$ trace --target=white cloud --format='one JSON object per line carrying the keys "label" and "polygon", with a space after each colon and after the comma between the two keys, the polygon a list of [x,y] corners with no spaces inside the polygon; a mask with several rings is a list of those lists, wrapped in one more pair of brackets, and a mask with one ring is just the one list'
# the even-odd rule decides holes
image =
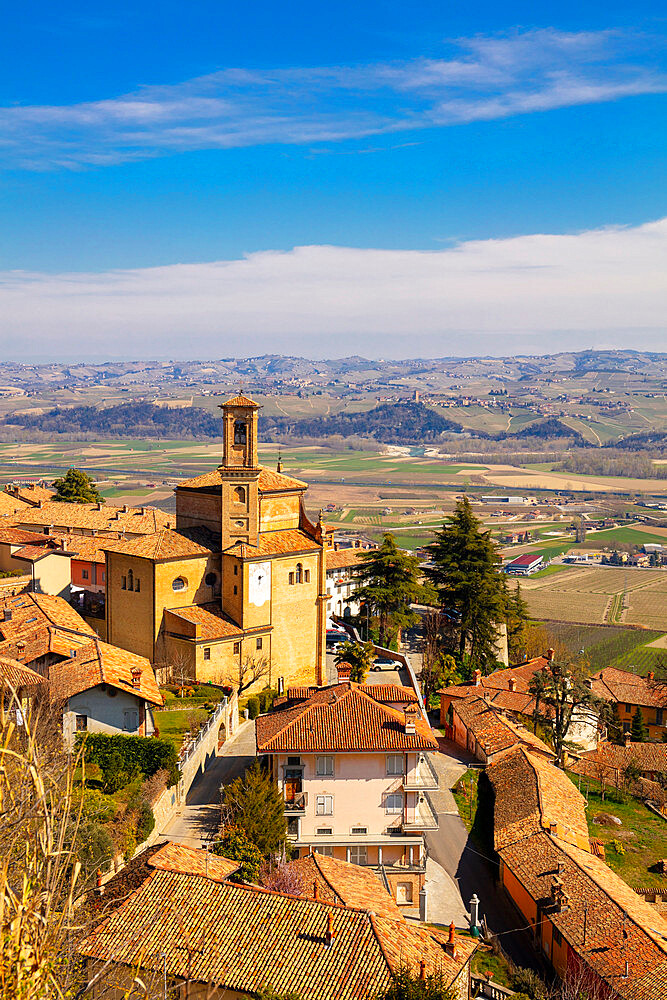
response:
{"label": "white cloud", "polygon": [[198,357],[245,356],[274,351],[320,357],[356,354],[392,357],[553,352],[560,349],[582,349],[600,344],[664,351],[667,308],[667,219],[633,228],[609,228],[570,235],[536,234],[501,240],[469,241],[435,252],[304,246],[288,252],[254,252],[245,259],[101,273],[48,274],[17,272],[0,273],[0,352],[5,358],[100,357]]}
{"label": "white cloud", "polygon": [[459,39],[449,45],[446,57],[380,64],[265,70],[227,69],[174,85],[146,86],[136,92],[109,99],[66,106],[16,106],[0,108],[0,165],[33,169],[98,165],[188,150],[236,147],[272,143],[300,144],[349,140],[407,130],[435,127],[667,91],[667,75],[645,61],[658,55],[656,40],[614,31],[569,33],[543,29],[502,36]]}

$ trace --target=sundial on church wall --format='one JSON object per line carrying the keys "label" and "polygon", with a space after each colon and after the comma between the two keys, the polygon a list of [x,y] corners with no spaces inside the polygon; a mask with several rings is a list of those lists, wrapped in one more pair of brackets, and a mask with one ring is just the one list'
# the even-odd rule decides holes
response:
{"label": "sundial on church wall", "polygon": [[259,607],[265,604],[270,598],[270,579],[271,567],[269,562],[251,564],[249,571],[249,603]]}

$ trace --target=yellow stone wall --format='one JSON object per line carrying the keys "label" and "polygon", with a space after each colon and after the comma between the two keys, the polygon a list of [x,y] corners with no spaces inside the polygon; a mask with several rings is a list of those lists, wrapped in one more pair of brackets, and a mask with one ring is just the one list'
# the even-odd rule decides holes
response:
{"label": "yellow stone wall", "polygon": [[[153,575],[154,564],[148,560],[113,552],[107,552],[106,590],[107,642],[154,660],[154,620]],[[130,569],[140,582],[140,592],[122,590],[122,576],[128,577]]]}
{"label": "yellow stone wall", "polygon": [[220,532],[222,502],[220,493],[206,493],[201,490],[189,490],[185,488],[176,488],[176,518],[177,530],[181,531],[193,527],[206,527],[216,534]]}
{"label": "yellow stone wall", "polygon": [[[272,638],[272,671],[274,678],[283,675],[286,686],[292,684],[316,684],[316,653],[318,642],[317,627],[318,565],[321,556],[318,551],[304,555],[275,558],[272,562],[272,609],[271,619],[273,627]],[[310,582],[289,585],[289,572],[296,572],[296,566],[299,561],[303,567],[310,570]]]}
{"label": "yellow stone wall", "polygon": [[299,527],[299,517],[300,493],[260,497],[260,531],[266,531],[286,529]]}
{"label": "yellow stone wall", "polygon": [[[271,632],[215,641],[198,640],[197,642],[168,634],[164,639],[165,660],[183,667],[185,676],[195,678],[199,681],[237,687],[239,680],[239,665],[243,663],[246,657],[266,658],[271,664]],[[274,681],[273,672],[270,670],[244,693],[260,690]],[[205,660],[204,649],[210,649],[210,658]],[[262,640],[262,648],[257,650],[257,638]]]}
{"label": "yellow stone wall", "polygon": [[[244,582],[243,563],[232,555],[223,555],[222,559],[223,571],[222,594],[222,604],[223,610],[240,628],[243,619]],[[236,593],[233,592],[236,587]]]}

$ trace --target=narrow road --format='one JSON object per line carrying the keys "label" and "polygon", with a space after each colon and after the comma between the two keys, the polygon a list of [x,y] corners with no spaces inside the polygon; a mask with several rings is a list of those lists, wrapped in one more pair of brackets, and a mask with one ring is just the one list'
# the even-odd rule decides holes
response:
{"label": "narrow road", "polygon": [[256,756],[255,727],[253,722],[242,723],[232,738],[226,741],[220,755],[214,759],[204,773],[198,776],[191,787],[182,811],[160,833],[168,838],[192,847],[201,848],[218,831],[220,820],[220,786],[229,783],[242,774],[246,767],[250,765]]}
{"label": "narrow road", "polygon": [[470,757],[459,746],[439,738],[440,752],[434,762],[440,778],[440,791],[428,793],[438,813],[438,830],[426,832],[426,842],[429,856],[445,870],[457,886],[465,910],[469,910],[470,899],[476,893],[480,901],[480,917],[485,916],[490,930],[499,935],[502,947],[516,965],[539,971],[541,967],[533,949],[530,934],[524,929],[526,923],[497,880],[497,870],[491,859],[484,854],[471,839],[458,813],[451,788],[466,770]]}

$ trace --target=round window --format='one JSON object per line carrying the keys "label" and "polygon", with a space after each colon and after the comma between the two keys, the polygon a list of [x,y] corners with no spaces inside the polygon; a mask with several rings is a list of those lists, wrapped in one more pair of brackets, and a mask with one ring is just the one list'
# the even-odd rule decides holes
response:
{"label": "round window", "polygon": [[172,589],[175,591],[181,591],[186,588],[187,584],[186,580],[182,577],[178,576],[172,583]]}
{"label": "round window", "polygon": [[206,575],[205,580],[205,584],[208,586],[214,586],[217,580],[217,576],[215,572],[211,572]]}

